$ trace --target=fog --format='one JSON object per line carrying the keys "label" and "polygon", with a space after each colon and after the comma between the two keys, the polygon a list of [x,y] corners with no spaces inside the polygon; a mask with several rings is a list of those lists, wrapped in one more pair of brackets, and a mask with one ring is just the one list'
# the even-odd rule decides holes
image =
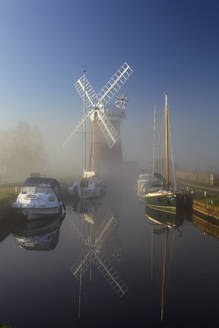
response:
{"label": "fog", "polygon": [[35,126],[30,126],[27,122],[21,121],[14,126],[6,130],[0,130],[0,160],[1,178],[2,180],[15,181],[22,179],[31,172],[37,172],[40,170],[44,171],[47,164],[47,156],[44,145],[41,135],[40,130]]}
{"label": "fog", "polygon": [[[82,175],[82,132],[77,133],[63,149],[62,145],[73,129],[75,122],[68,121],[62,122],[55,121],[42,123],[36,122],[20,121],[6,129],[0,129],[0,157],[1,181],[21,181],[32,172],[38,172],[43,175],[65,179],[73,179]],[[188,122],[186,126],[182,126],[181,122],[174,117],[170,119],[171,133],[171,141],[173,149],[173,156],[176,170],[199,171],[205,172],[218,173],[218,154],[214,150],[214,140],[209,145],[209,140],[206,136],[201,139],[201,133],[197,134],[198,128],[193,129],[192,122]],[[153,126],[153,109],[146,115],[138,118],[128,117],[121,125],[121,139],[123,158],[124,161],[134,163],[133,169],[137,172],[143,169],[151,170],[152,166]],[[156,156],[157,160],[163,158],[163,119],[161,114],[157,121],[156,146]],[[90,125],[88,122],[87,127],[87,162],[89,155],[90,133]],[[171,144],[170,146],[170,156],[171,154]],[[194,136],[192,139],[192,132]]]}
{"label": "fog", "polygon": [[[81,174],[81,151],[80,142],[81,136],[76,136],[74,142],[69,144],[69,148],[63,149],[62,144],[66,136],[64,126],[61,130],[57,125],[56,127],[51,124],[46,126],[38,126],[25,121],[18,121],[15,125],[8,127],[10,128],[0,130],[0,174],[1,182],[21,182],[32,173],[39,173],[45,176],[63,177],[64,178],[77,176]],[[57,137],[61,134],[60,138]]]}

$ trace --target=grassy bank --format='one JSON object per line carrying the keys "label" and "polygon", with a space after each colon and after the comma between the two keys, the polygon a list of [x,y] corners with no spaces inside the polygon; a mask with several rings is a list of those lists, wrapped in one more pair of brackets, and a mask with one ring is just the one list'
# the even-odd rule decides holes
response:
{"label": "grassy bank", "polygon": [[202,202],[205,204],[213,205],[214,206],[219,207],[219,190],[209,185],[198,183],[196,185],[195,181],[194,184],[188,181],[180,179],[177,180],[177,185],[178,189],[182,191],[191,195],[194,200],[197,200]]}
{"label": "grassy bank", "polygon": [[198,199],[201,201],[206,204],[209,204],[219,207],[219,194],[216,195],[208,196],[200,198]]}
{"label": "grassy bank", "polygon": [[11,206],[12,202],[15,201],[16,198],[18,194],[18,192],[15,192],[15,190],[14,186],[1,186],[0,189],[0,208],[3,208]]}

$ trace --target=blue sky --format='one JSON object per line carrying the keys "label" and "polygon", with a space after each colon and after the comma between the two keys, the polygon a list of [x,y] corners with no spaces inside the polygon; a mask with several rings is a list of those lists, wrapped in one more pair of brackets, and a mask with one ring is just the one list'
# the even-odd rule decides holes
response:
{"label": "blue sky", "polygon": [[171,119],[173,125],[174,145],[177,162],[186,164],[191,161],[191,166],[211,168],[219,167],[218,143],[219,65],[219,5],[218,1],[188,0],[179,1],[171,0],[150,0],[146,1],[116,0],[107,1],[93,0],[0,0],[0,108],[1,112],[0,129],[6,128],[14,124],[19,120],[25,120],[42,128],[45,137],[62,141],[81,115],[81,102],[72,84],[82,73],[82,67],[86,65],[88,78],[97,92],[123,62],[127,61],[134,70],[124,89],[130,99],[127,111],[127,118],[123,125],[125,156],[129,159],[138,158],[143,161],[151,152],[152,137],[153,105],[157,103],[158,111],[162,110],[164,90],[168,90]]}

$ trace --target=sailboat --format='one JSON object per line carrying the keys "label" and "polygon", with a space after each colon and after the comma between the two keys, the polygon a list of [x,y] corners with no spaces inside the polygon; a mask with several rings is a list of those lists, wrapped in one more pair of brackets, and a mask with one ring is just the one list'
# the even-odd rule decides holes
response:
{"label": "sailboat", "polygon": [[147,201],[147,206],[157,210],[163,211],[169,213],[176,213],[176,207],[181,204],[183,200],[181,192],[176,191],[171,188],[170,189],[169,172],[169,142],[168,119],[168,107],[167,102],[168,94],[166,91],[165,96],[165,149],[166,157],[165,155],[166,165],[166,177],[162,177],[160,174],[156,173],[153,174],[162,181],[163,185],[159,190],[146,193],[145,197],[146,203]]}

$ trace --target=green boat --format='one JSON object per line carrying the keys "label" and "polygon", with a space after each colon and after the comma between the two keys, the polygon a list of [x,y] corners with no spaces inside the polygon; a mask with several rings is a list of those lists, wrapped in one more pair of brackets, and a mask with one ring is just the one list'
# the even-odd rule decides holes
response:
{"label": "green boat", "polygon": [[183,196],[181,192],[179,192],[168,190],[163,189],[165,190],[161,190],[154,192],[148,193],[145,195],[145,199],[148,207],[171,214],[176,214],[177,208],[180,208],[183,202]]}
{"label": "green boat", "polygon": [[177,228],[182,224],[184,220],[183,216],[177,215],[176,213],[155,209],[150,206],[146,205],[145,210],[145,215],[148,219],[151,222],[155,224],[162,225],[163,227],[172,228]]}

